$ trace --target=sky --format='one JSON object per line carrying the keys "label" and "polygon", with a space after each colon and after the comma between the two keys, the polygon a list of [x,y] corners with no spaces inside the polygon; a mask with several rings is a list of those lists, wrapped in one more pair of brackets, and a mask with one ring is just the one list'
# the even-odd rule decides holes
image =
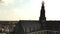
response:
{"label": "sky", "polygon": [[11,21],[9,20],[13,21],[24,20],[39,20],[40,13],[41,5],[42,1],[46,2],[45,3],[45,4],[46,18],[48,20],[60,20],[60,0],[2,0],[0,2],[0,20],[4,20],[7,21],[5,20]]}

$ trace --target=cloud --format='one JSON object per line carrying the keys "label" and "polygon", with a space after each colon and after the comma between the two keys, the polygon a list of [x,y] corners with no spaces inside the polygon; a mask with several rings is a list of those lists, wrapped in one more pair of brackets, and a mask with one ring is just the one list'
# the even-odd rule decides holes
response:
{"label": "cloud", "polygon": [[14,2],[14,0],[2,0],[1,2],[0,0],[0,5],[2,5],[6,6],[10,4],[13,4]]}

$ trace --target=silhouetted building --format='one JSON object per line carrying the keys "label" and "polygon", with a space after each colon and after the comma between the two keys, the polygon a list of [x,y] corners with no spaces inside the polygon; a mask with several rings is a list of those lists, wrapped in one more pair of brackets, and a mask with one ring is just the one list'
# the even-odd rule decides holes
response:
{"label": "silhouetted building", "polygon": [[41,12],[40,15],[39,20],[20,20],[17,25],[14,29],[12,34],[60,34],[59,31],[60,33],[60,21],[47,21],[45,15],[45,13],[44,2],[42,2]]}
{"label": "silhouetted building", "polygon": [[60,21],[47,21],[45,15],[45,11],[44,2],[42,2],[41,12],[40,15],[39,20],[26,20],[14,21],[0,21],[0,34],[60,34]]}

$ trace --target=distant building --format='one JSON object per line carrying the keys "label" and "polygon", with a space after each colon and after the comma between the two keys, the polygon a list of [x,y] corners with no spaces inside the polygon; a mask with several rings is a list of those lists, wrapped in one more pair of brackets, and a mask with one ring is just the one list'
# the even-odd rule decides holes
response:
{"label": "distant building", "polygon": [[45,13],[44,2],[42,2],[41,12],[40,15],[39,20],[20,20],[17,25],[14,29],[12,34],[60,34],[60,21],[47,21],[45,15]]}
{"label": "distant building", "polygon": [[9,33],[10,34],[10,32],[12,32],[14,27],[15,27],[18,22],[19,21],[0,21],[0,34],[5,34]]}

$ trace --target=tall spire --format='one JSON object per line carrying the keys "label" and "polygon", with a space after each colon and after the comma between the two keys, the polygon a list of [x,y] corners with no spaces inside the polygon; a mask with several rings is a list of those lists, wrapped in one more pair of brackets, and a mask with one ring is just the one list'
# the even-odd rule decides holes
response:
{"label": "tall spire", "polygon": [[39,21],[43,21],[42,22],[46,21],[45,12],[44,1],[42,1],[42,5],[41,10]]}
{"label": "tall spire", "polygon": [[41,15],[39,16],[45,17],[45,11],[44,6],[44,2],[42,2],[41,13]]}
{"label": "tall spire", "polygon": [[45,29],[45,24],[46,20],[45,13],[44,1],[42,1],[41,11],[40,15],[39,22],[41,25],[41,29]]}

